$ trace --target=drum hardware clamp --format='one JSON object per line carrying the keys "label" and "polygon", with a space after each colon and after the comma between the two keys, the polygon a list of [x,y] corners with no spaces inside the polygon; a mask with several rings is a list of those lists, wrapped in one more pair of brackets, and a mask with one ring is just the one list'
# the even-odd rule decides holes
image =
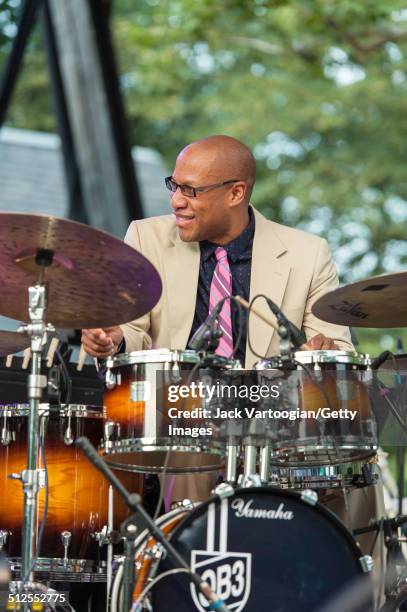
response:
{"label": "drum hardware clamp", "polygon": [[301,499],[307,503],[312,506],[315,506],[318,501],[318,496],[317,492],[311,489],[305,489],[301,494]]}
{"label": "drum hardware clamp", "polygon": [[369,555],[364,555],[359,560],[363,570],[365,573],[369,573],[373,570],[374,566],[374,562],[372,557]]}

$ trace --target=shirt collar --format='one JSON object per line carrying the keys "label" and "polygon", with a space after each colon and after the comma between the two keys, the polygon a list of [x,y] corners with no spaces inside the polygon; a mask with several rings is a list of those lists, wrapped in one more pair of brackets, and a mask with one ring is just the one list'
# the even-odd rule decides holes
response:
{"label": "shirt collar", "polygon": [[[255,227],[255,219],[252,208],[249,206],[248,213],[249,211],[249,223],[242,233],[229,243],[225,245],[223,245],[227,252],[229,258],[234,262],[244,255],[252,245]],[[205,260],[208,260],[214,253],[218,245],[205,240],[200,242],[201,257]]]}

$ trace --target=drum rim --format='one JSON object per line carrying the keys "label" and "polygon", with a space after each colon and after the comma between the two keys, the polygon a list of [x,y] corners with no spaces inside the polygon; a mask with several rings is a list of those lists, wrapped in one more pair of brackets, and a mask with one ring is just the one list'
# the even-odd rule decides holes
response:
{"label": "drum rim", "polygon": [[[168,474],[195,474],[205,472],[211,472],[221,470],[224,465],[225,451],[224,446],[196,446],[183,444],[179,445],[169,444],[169,438],[146,439],[139,438],[135,439],[125,439],[117,442],[109,443],[112,446],[107,447],[105,442],[99,449],[108,465],[116,470],[127,472],[161,474],[163,471],[163,465],[156,466],[137,463],[129,463],[123,460],[123,455],[133,454],[154,453],[161,452],[165,455],[167,452],[176,453],[180,453],[186,457],[188,453],[194,454],[196,457],[202,454],[208,455],[212,459],[212,463],[204,465],[175,467],[168,466],[166,470]],[[132,440],[135,442],[126,446],[119,446],[122,442],[126,443]],[[155,444],[161,440],[165,440],[167,444],[163,445]],[[143,440],[149,440],[148,444],[139,443]],[[215,458],[222,459],[216,463]],[[154,443],[150,443],[152,439]],[[148,455],[145,455],[147,460]]]}
{"label": "drum rim", "polygon": [[[248,495],[258,493],[262,494],[270,492],[296,499],[311,508],[323,515],[330,523],[334,523],[342,533],[355,554],[356,561],[359,561],[364,556],[358,546],[352,534],[339,517],[333,512],[317,501],[314,505],[307,503],[303,498],[304,491],[300,492],[293,490],[272,486],[241,488],[234,489],[234,495],[226,499],[230,499],[244,493]],[[186,527],[193,516],[203,513],[211,503],[220,503],[223,499],[217,495],[214,495],[210,498],[191,510],[176,526],[170,535],[171,541],[178,536],[181,531]],[[361,565],[356,564],[359,570],[361,575],[365,574]],[[305,489],[308,491],[313,489]]]}
{"label": "drum rim", "polygon": [[[104,406],[99,406],[95,404],[88,404],[71,403],[67,404],[60,404],[60,407],[56,413],[58,417],[91,418],[105,419],[105,410]],[[14,418],[12,417],[28,416],[29,412],[29,404],[25,403],[10,403],[6,404],[0,404],[0,418],[7,417]],[[39,416],[44,417],[49,416],[50,403],[40,403],[39,408]]]}
{"label": "drum rim", "polygon": [[[369,355],[364,353],[359,353],[355,351],[333,350],[314,350],[312,351],[296,351],[294,354],[294,360],[304,364],[327,363],[339,363],[343,364],[368,366],[372,363]],[[277,368],[276,364],[269,366],[278,360],[280,356],[275,356],[268,359],[260,360],[254,365],[254,369],[257,370]]]}
{"label": "drum rim", "polygon": [[201,361],[201,357],[196,351],[189,349],[182,350],[161,348],[162,349],[156,349],[136,351],[118,354],[107,358],[106,363],[106,368],[114,368],[146,363],[198,363]]}
{"label": "drum rim", "polygon": [[[105,452],[106,455],[112,455],[114,450],[117,450],[117,454],[121,454],[131,452],[154,452],[161,451],[166,452],[169,450],[176,452],[182,452],[207,453],[213,455],[225,454],[225,444],[218,440],[211,441],[206,438],[196,438],[183,436],[183,440],[187,440],[191,442],[174,443],[174,439],[169,436],[161,436],[159,437],[154,437],[122,438],[119,440],[105,442],[101,447]],[[199,443],[205,439],[205,443]]]}
{"label": "drum rim", "polygon": [[[314,489],[339,489],[343,486],[352,487],[355,477],[357,480],[357,486],[374,486],[377,482],[379,477],[378,464],[363,461],[332,465],[327,465],[300,467],[283,466],[271,464],[271,473],[270,482],[275,486],[279,488],[287,488],[297,490]],[[362,468],[366,466],[371,466],[370,476],[374,482],[364,485],[360,484],[363,473]]]}
{"label": "drum rim", "polygon": [[[68,557],[65,562],[64,557],[53,557],[39,556],[36,560],[35,572],[40,572],[55,571],[78,574],[89,573],[91,574],[98,573],[103,569],[106,573],[107,561],[103,560],[96,561],[95,559],[83,558],[72,558]],[[12,556],[7,558],[12,565],[12,571],[20,571],[21,568],[22,556]],[[91,567],[95,568],[92,572]]]}

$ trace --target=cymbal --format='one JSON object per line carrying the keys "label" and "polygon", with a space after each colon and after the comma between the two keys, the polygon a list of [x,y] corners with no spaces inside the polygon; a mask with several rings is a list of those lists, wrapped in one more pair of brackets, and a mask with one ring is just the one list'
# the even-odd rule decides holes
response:
{"label": "cymbal", "polygon": [[[114,236],[75,221],[48,216],[19,213],[0,213],[0,314],[21,321],[28,321],[28,288],[37,282],[43,269],[43,281],[47,287],[47,307],[45,320],[57,327],[74,328],[108,327],[131,321],[149,312],[160,298],[162,286],[159,274],[146,258],[137,251]],[[37,266],[38,250],[43,259],[52,256],[52,262],[46,267]]]}
{"label": "cymbal", "polygon": [[320,319],[336,324],[357,327],[382,328],[402,327],[407,326],[407,271],[368,278],[337,289],[321,297],[312,307],[313,314]]}
{"label": "cymbal", "polygon": [[14,332],[10,331],[0,330],[0,357],[10,355],[22,351],[30,346],[30,338],[27,334],[23,333]]}

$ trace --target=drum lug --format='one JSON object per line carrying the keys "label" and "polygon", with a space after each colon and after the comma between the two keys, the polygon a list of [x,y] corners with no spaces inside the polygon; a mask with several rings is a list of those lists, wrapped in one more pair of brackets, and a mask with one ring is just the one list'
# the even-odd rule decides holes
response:
{"label": "drum lug", "polygon": [[10,431],[5,427],[1,430],[0,444],[3,446],[8,446],[12,438],[12,435]]}
{"label": "drum lug", "polygon": [[226,482],[224,482],[220,484],[214,489],[214,494],[218,496],[221,499],[227,498],[233,495],[234,493],[234,489],[232,485]]}
{"label": "drum lug", "polygon": [[372,571],[374,566],[374,562],[371,556],[369,555],[364,555],[359,559],[363,572],[368,573]]}
{"label": "drum lug", "polygon": [[106,372],[105,373],[105,384],[107,389],[110,390],[114,389],[116,385],[116,377],[115,375],[110,368],[107,368]]}
{"label": "drum lug", "polygon": [[182,377],[180,375],[180,368],[178,362],[176,361],[173,365],[171,371],[171,379],[173,383],[179,383],[182,379]]}
{"label": "drum lug", "polygon": [[313,368],[313,370],[315,377],[318,381],[322,381],[323,380],[322,369],[318,361],[314,361]]}
{"label": "drum lug", "polygon": [[4,418],[4,422],[3,426],[1,430],[0,440],[0,444],[3,446],[8,446],[11,441],[13,437],[13,432],[8,429],[7,426],[7,416],[5,413]]}
{"label": "drum lug", "polygon": [[72,435],[71,422],[71,415],[69,412],[68,417],[68,422],[67,427],[64,434],[64,441],[65,445],[72,445],[74,439]]}
{"label": "drum lug", "polygon": [[[111,443],[111,438],[115,436],[115,440],[120,438],[120,423],[117,423],[113,421],[108,421],[105,423],[104,430],[105,441],[107,445],[110,441]],[[114,436],[115,432],[116,429],[116,435]]]}
{"label": "drum lug", "polygon": [[64,556],[63,560],[65,565],[68,561],[68,550],[71,540],[72,536],[71,532],[67,531],[63,531],[61,534],[61,539],[64,549]]}
{"label": "drum lug", "polygon": [[312,506],[315,506],[318,501],[318,495],[315,490],[309,489],[305,489],[301,494],[301,499],[305,502]]}
{"label": "drum lug", "polygon": [[0,530],[0,552],[6,544],[7,542],[8,536],[12,533],[6,530]]}
{"label": "drum lug", "polygon": [[72,445],[72,444],[74,440],[72,436],[72,431],[71,427],[68,426],[64,434],[64,441],[65,445]]}

